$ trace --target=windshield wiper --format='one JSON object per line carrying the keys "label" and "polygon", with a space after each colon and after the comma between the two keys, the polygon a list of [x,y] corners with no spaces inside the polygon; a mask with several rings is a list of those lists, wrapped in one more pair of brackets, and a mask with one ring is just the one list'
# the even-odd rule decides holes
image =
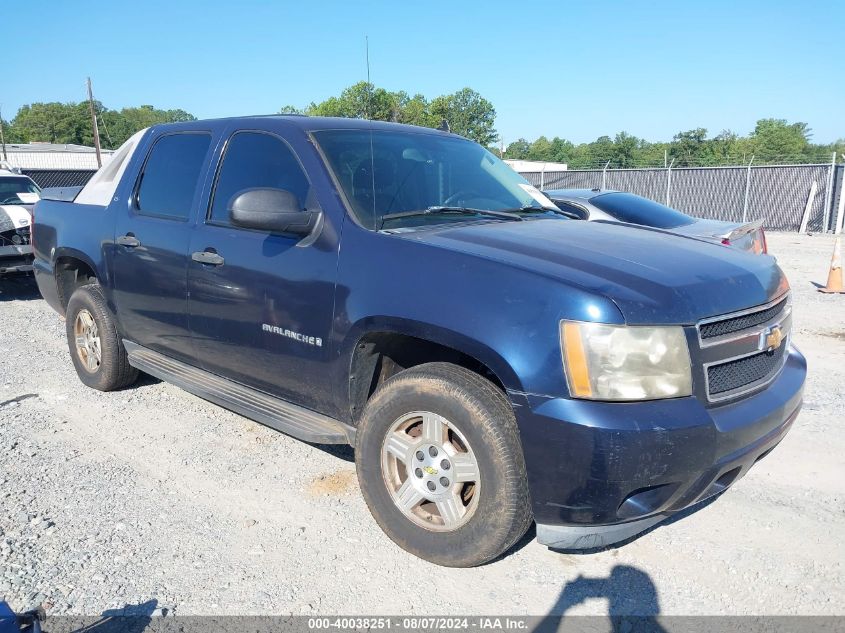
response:
{"label": "windshield wiper", "polygon": [[381,217],[381,222],[379,228],[383,228],[385,221],[402,218],[422,216],[443,213],[453,213],[471,215],[480,215],[484,216],[510,220],[522,221],[524,218],[516,213],[508,211],[498,211],[456,206],[430,206],[429,208],[386,214]]}
{"label": "windshield wiper", "polygon": [[532,205],[525,205],[518,208],[512,208],[501,210],[504,212],[515,213],[548,212],[561,215],[573,219],[581,219],[578,215],[572,212],[563,210],[557,207],[553,208],[544,207]]}

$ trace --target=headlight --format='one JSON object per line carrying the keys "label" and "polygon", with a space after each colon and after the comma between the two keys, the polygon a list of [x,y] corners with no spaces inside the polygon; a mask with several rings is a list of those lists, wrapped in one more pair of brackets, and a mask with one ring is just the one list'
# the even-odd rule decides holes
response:
{"label": "headlight", "polygon": [[565,371],[571,396],[578,398],[625,401],[670,398],[691,395],[692,385],[689,352],[683,329],[678,326],[623,326],[584,322],[561,321],[560,328]]}

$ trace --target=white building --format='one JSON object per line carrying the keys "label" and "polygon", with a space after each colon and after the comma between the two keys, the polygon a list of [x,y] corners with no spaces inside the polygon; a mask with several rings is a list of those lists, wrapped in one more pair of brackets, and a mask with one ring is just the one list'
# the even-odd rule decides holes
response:
{"label": "white building", "polygon": [[[26,170],[35,169],[64,170],[94,170],[98,169],[95,148],[86,146],[71,144],[55,144],[43,142],[21,144],[11,143],[5,143],[5,156],[0,146],[0,160],[9,166]],[[107,163],[114,150],[102,150],[101,155],[103,164]]]}
{"label": "white building", "polygon": [[513,169],[519,173],[535,173],[552,172],[567,171],[567,163],[523,160],[507,159],[503,161]]}

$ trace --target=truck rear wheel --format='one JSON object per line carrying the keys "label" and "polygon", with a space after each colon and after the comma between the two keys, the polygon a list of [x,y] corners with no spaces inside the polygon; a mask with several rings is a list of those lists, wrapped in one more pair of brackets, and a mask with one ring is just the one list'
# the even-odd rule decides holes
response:
{"label": "truck rear wheel", "polygon": [[373,394],[364,411],[356,436],[356,465],[363,496],[380,527],[397,545],[421,558],[447,567],[470,567],[486,563],[509,549],[525,532],[532,521],[522,448],[512,410],[503,393],[484,378],[464,368],[446,363],[430,363],[406,370],[389,379]]}
{"label": "truck rear wheel", "polygon": [[109,391],[124,388],[134,383],[138,376],[138,370],[130,366],[125,349],[118,335],[114,319],[98,284],[87,284],[76,289],[69,300],[66,312],[66,329],[70,353],[76,371],[81,381],[88,386],[101,391]]}

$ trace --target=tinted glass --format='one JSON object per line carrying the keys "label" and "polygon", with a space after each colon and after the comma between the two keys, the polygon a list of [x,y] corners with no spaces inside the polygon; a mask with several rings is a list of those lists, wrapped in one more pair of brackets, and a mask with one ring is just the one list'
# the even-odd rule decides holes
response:
{"label": "tinted glass", "polygon": [[552,199],[556,206],[562,210],[570,212],[577,215],[581,219],[588,219],[588,214],[586,210],[578,206],[568,203],[565,201]]}
{"label": "tinted glass", "polygon": [[229,141],[218,178],[209,218],[214,223],[229,224],[228,206],[235,194],[247,188],[274,188],[288,191],[296,196],[302,207],[305,203],[309,187],[308,181],[299,163],[290,149],[281,139],[268,134],[252,132],[241,132],[234,135]]}
{"label": "tinted glass", "polygon": [[393,228],[475,220],[484,216],[438,214],[381,220],[387,214],[424,210],[438,206],[457,206],[481,210],[506,210],[524,207],[554,209],[553,204],[507,165],[478,144],[458,137],[424,133],[357,130],[325,130],[313,133],[316,138],[360,223],[369,228]]}
{"label": "tinted glass", "polygon": [[659,228],[672,228],[693,223],[694,219],[674,209],[648,199],[630,193],[608,193],[599,195],[590,199],[591,204],[620,221]]}
{"label": "tinted glass", "polygon": [[[40,197],[40,190],[36,184],[28,178],[24,177],[0,177],[0,204],[20,204],[22,203],[31,204],[35,202],[33,196]],[[23,198],[17,196],[20,193],[24,194]]]}
{"label": "tinted glass", "polygon": [[184,219],[188,218],[202,168],[210,143],[210,134],[183,133],[163,136],[156,141],[147,159],[138,192],[138,210],[140,214]]}

